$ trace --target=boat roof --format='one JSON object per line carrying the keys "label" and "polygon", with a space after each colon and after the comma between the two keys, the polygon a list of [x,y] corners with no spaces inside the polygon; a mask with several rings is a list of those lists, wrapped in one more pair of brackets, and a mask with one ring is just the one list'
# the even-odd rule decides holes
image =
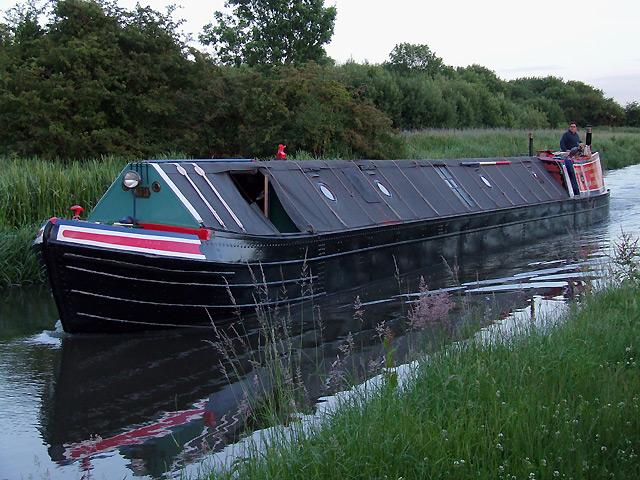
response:
{"label": "boat roof", "polygon": [[172,182],[183,201],[205,227],[220,229],[220,219],[229,231],[273,235],[282,233],[254,205],[250,204],[238,189],[236,180],[243,174],[261,174],[266,177],[282,206],[299,231],[316,233],[330,232],[467,214],[565,199],[569,194],[549,173],[537,156],[453,160],[313,160],[307,161],[285,160],[260,161],[247,159],[146,160]]}

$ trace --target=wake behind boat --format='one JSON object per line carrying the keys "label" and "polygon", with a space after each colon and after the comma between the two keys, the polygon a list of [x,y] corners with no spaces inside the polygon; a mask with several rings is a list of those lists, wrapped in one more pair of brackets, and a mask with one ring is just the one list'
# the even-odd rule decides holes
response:
{"label": "wake behind boat", "polygon": [[604,185],[598,152],[568,163],[564,157],[547,152],[537,157],[451,160],[265,161],[243,160],[150,160],[128,164],[86,220],[52,218],[41,228],[37,240],[65,332],[117,332],[176,327],[203,327],[224,324],[237,313],[288,302],[295,303],[324,297],[407,272],[463,255],[496,251],[590,225],[607,218],[609,194]]}

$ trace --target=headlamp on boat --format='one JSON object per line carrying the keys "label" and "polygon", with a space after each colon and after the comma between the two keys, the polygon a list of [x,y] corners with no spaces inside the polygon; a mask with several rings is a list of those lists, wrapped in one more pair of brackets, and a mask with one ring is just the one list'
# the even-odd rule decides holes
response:
{"label": "headlamp on boat", "polygon": [[124,175],[122,184],[124,189],[129,190],[136,188],[139,184],[141,180],[140,176],[137,172],[130,170],[125,173]]}

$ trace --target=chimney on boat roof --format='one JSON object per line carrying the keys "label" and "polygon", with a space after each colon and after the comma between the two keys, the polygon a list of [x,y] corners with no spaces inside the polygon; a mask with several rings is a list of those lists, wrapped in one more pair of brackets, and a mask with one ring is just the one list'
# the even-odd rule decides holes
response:
{"label": "chimney on boat roof", "polygon": [[287,156],[285,151],[286,145],[280,144],[279,143],[278,148],[276,155],[276,159],[279,160],[286,160]]}

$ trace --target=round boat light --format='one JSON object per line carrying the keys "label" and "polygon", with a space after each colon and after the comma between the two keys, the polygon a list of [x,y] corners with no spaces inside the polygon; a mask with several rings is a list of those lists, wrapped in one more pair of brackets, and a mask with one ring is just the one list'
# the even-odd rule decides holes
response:
{"label": "round boat light", "polygon": [[141,180],[140,176],[137,172],[130,170],[124,174],[123,181],[123,188],[128,190],[136,188],[139,184]]}

